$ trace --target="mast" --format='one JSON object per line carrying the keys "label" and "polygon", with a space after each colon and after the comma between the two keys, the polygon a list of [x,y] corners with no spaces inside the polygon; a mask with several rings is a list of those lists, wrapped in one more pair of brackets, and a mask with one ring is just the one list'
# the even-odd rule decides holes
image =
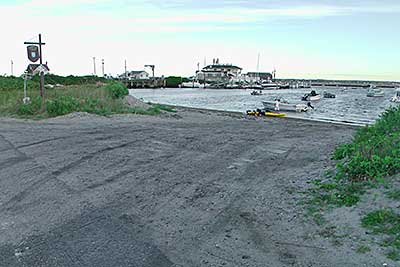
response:
{"label": "mast", "polygon": [[258,77],[257,81],[260,77],[259,76],[259,71],[260,57],[260,53],[258,53],[257,64],[257,79]]}

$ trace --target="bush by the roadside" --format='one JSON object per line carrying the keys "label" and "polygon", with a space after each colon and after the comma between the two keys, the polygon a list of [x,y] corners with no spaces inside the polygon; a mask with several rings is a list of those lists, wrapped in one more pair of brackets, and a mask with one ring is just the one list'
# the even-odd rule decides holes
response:
{"label": "bush by the roadside", "polygon": [[121,98],[129,94],[129,92],[126,86],[119,82],[111,82],[106,85],[105,84],[105,89],[109,91],[111,94],[113,98]]}
{"label": "bush by the roadside", "polygon": [[39,114],[42,110],[42,99],[39,97],[33,97],[30,102],[25,104],[26,103],[21,102],[18,104],[17,105],[17,114],[22,116],[33,115]]}
{"label": "bush by the roadside", "polygon": [[67,114],[78,110],[80,103],[74,98],[70,96],[62,96],[53,100],[47,100],[46,103],[46,109],[47,113],[51,116],[58,116]]}

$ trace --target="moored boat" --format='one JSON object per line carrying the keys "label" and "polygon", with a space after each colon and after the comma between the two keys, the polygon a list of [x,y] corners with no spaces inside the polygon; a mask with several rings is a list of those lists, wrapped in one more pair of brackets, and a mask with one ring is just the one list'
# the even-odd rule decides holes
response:
{"label": "moored boat", "polygon": [[317,91],[313,90],[309,93],[304,95],[301,100],[306,101],[317,101],[321,99],[321,95],[316,93],[316,92]]}
{"label": "moored boat", "polygon": [[200,88],[200,86],[201,86],[199,82],[194,81],[190,81],[188,82],[182,82],[180,86],[182,88]]}
{"label": "moored boat", "polygon": [[367,97],[383,97],[384,95],[384,93],[382,89],[376,88],[370,88],[367,93]]}
{"label": "moored boat", "polygon": [[395,95],[391,98],[391,102],[400,103],[400,88],[397,88],[395,92]]}
{"label": "moored boat", "polygon": [[265,89],[279,89],[279,85],[275,83],[269,82],[265,82],[261,84],[262,88]]}
{"label": "moored boat", "polygon": [[[305,112],[308,110],[308,106],[302,103],[295,104],[285,103],[281,103],[280,101],[279,106],[279,111],[301,112]],[[265,109],[271,111],[275,111],[276,109],[276,101],[262,101],[262,105],[263,104]]]}
{"label": "moored boat", "polygon": [[259,91],[253,90],[251,93],[251,95],[262,95],[262,91],[260,89]]}
{"label": "moored boat", "polygon": [[336,95],[332,93],[326,92],[326,91],[323,93],[323,97],[326,98],[336,98]]}

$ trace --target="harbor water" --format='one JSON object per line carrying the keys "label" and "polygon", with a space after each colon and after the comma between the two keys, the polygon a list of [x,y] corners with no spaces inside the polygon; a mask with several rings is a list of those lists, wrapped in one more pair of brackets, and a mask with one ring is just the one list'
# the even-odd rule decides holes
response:
{"label": "harbor water", "polygon": [[287,116],[306,119],[322,121],[326,121],[364,125],[373,123],[379,116],[383,112],[391,106],[400,105],[389,101],[395,93],[395,89],[383,89],[384,97],[366,97],[368,89],[364,88],[349,88],[315,87],[310,89],[263,90],[263,94],[258,96],[250,95],[253,90],[247,89],[206,89],[192,88],[152,89],[131,89],[130,94],[147,102],[217,110],[243,112],[259,108],[263,108],[262,101],[267,100],[273,100],[276,98],[286,99],[289,103],[307,103],[301,101],[301,97],[312,90],[314,90],[322,95],[324,91],[335,94],[337,98],[323,98],[319,101],[311,102],[315,109],[310,111],[301,113],[287,112]]}

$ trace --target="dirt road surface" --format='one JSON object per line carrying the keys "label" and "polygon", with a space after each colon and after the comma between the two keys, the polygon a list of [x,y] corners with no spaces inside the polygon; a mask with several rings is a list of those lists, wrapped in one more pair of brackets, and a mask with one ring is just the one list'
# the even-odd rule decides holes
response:
{"label": "dirt road surface", "polygon": [[338,143],[349,141],[354,129],[343,126],[283,119],[259,119],[215,113],[182,111],[176,114],[152,117],[127,115],[108,118],[89,115],[75,115],[40,121],[29,121],[0,118],[0,266],[136,266],[140,267],[203,266],[381,266],[381,259],[358,254],[346,246],[335,246],[328,240],[315,234],[315,225],[304,216],[304,208],[297,203],[302,197],[301,191],[309,186],[308,182],[322,174],[327,166],[331,166],[330,153]]}

